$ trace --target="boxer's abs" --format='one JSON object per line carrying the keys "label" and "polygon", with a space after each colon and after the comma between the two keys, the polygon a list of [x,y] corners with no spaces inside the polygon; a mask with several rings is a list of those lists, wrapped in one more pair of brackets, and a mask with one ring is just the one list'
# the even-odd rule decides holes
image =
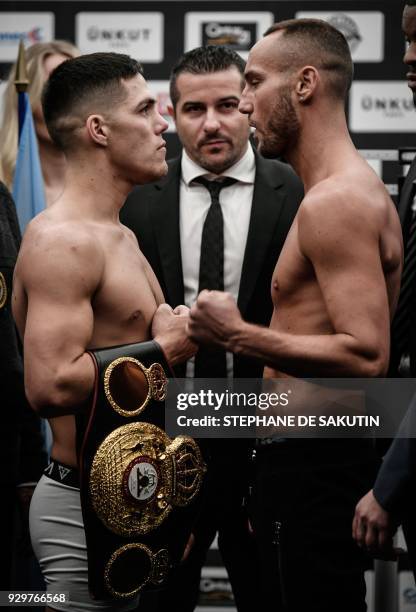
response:
{"label": "boxer's abs", "polygon": [[64,416],[49,419],[49,423],[52,431],[53,439],[53,443],[51,451],[51,456],[58,461],[66,465],[73,467],[77,467],[76,445],[76,434],[75,415],[66,415]]}

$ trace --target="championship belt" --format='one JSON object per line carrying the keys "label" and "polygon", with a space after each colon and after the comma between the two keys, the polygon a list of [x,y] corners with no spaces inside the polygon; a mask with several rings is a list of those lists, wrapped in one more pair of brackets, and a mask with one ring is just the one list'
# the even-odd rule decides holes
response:
{"label": "championship belt", "polygon": [[122,599],[132,597],[142,590],[160,588],[182,556],[197,512],[197,501],[206,469],[199,447],[192,438],[185,436],[170,439],[164,431],[164,403],[168,382],[166,373],[170,371],[160,347],[156,342],[151,341],[90,352],[96,368],[95,386],[92,407],[83,423],[77,418],[77,433],[80,449],[79,457],[81,500],[87,545],[89,589],[93,597]]}

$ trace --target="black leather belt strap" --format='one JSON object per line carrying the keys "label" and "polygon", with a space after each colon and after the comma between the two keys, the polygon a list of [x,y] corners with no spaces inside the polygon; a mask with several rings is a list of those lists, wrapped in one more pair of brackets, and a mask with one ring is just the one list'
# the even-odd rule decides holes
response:
{"label": "black leather belt strap", "polygon": [[164,402],[170,369],[158,344],[151,341],[90,352],[96,366],[96,379],[94,397],[88,419],[82,424],[79,418],[77,425],[83,430],[77,432],[82,441],[79,455],[81,500],[87,544],[89,587],[93,597],[122,599],[134,596],[142,589],[160,588],[181,558],[195,518],[205,467],[199,448],[192,438],[183,435],[171,441],[164,431]]}

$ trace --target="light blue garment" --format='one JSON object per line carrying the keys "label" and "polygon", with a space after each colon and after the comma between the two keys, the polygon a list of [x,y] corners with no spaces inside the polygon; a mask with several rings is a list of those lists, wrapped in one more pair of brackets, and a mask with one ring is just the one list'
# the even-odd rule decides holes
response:
{"label": "light blue garment", "polygon": [[34,127],[32,114],[28,93],[19,93],[19,97],[22,97],[19,102],[22,106],[22,123],[19,131],[20,135],[18,153],[16,163],[13,187],[13,197],[16,205],[17,213],[22,234],[30,220],[45,208],[46,203],[45,198],[44,186],[40,163],[37,139]]}

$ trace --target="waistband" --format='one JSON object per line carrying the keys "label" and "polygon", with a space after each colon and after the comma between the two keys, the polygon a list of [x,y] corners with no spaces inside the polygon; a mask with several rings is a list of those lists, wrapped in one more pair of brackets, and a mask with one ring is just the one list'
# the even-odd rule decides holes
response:
{"label": "waistband", "polygon": [[374,443],[374,440],[361,438],[340,438],[336,439],[326,438],[278,438],[272,439],[268,438],[261,444],[256,444],[255,453],[257,459],[269,461],[270,456],[290,456],[292,462],[296,462],[303,463],[309,460],[314,461],[318,460],[342,462],[376,458],[377,456]]}
{"label": "waistband", "polygon": [[270,447],[270,445],[279,445],[287,442],[290,439],[283,437],[278,436],[275,436],[271,437],[257,438],[255,441],[255,449],[259,448]]}
{"label": "waistband", "polygon": [[64,464],[60,462],[55,459],[51,458],[49,465],[44,469],[44,475],[53,480],[60,483],[74,488],[78,488],[78,490],[80,486],[79,481],[79,474],[78,469]]}

